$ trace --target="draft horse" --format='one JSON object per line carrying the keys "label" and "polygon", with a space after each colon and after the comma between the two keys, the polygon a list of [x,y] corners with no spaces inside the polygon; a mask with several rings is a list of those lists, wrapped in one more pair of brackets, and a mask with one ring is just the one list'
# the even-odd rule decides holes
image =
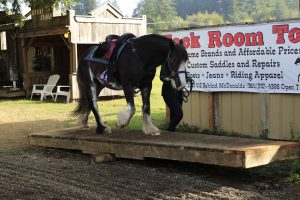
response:
{"label": "draft horse", "polygon": [[94,115],[97,124],[96,133],[111,133],[111,128],[104,124],[99,113],[97,103],[97,98],[99,94],[104,87],[117,90],[123,90],[128,108],[123,109],[119,112],[117,126],[124,127],[128,125],[132,116],[135,114],[135,107],[134,98],[135,90],[140,90],[142,99],[143,125],[142,129],[145,134],[150,135],[160,135],[159,129],[153,125],[150,115],[150,97],[152,86],[152,81],[155,75],[156,67],[162,66],[162,70],[166,73],[166,77],[171,81],[174,88],[180,90],[186,86],[185,71],[188,55],[186,49],[180,44],[175,44],[172,40],[162,36],[154,34],[150,34],[135,38],[128,39],[125,43],[121,53],[118,56],[115,66],[115,71],[114,76],[116,80],[116,84],[108,83],[101,78],[107,67],[106,65],[90,59],[91,53],[98,47],[92,47],[80,60],[77,73],[77,78],[80,96],[79,102],[73,113],[81,116],[82,128],[88,128],[88,117],[91,111]]}

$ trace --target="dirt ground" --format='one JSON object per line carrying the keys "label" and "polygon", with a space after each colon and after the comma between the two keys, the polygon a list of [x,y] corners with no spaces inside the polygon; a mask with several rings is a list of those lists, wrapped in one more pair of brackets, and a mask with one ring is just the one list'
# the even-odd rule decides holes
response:
{"label": "dirt ground", "polygon": [[0,154],[0,199],[90,199],[124,199],[128,200],[139,199],[226,199],[272,199],[270,200],[278,199],[293,200],[300,199],[300,185],[288,182],[281,176],[275,176],[271,169],[280,168],[284,169],[289,167],[289,162],[285,163],[276,163],[267,167],[263,167],[247,170],[221,167],[191,163],[160,160],[154,159],[142,161],[138,161],[126,159],[118,159],[111,162],[96,164],[92,162],[89,156],[80,152],[38,147],[28,147],[17,150],[6,151]]}

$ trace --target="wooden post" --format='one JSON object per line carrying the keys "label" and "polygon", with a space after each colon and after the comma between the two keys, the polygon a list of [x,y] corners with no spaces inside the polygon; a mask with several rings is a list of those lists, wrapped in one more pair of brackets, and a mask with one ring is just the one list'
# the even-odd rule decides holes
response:
{"label": "wooden post", "polygon": [[[23,74],[25,95],[27,97],[29,97],[30,93],[29,86],[29,80],[28,63],[28,49],[25,45],[25,44],[24,45],[22,50],[23,58],[23,66],[24,70]],[[25,42],[24,40],[26,39],[22,39],[24,44]]]}
{"label": "wooden post", "polygon": [[34,39],[32,36],[26,45],[26,39],[24,38],[22,38],[22,42],[23,50],[22,49],[23,55],[23,62],[24,72],[23,76],[24,82],[25,96],[28,97],[30,96],[30,80],[29,75],[28,58],[28,52],[29,48],[32,44]]}

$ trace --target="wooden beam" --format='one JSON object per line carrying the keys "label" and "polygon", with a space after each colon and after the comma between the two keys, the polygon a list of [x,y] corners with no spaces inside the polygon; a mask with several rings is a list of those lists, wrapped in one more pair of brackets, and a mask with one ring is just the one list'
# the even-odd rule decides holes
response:
{"label": "wooden beam", "polygon": [[54,35],[60,35],[65,33],[69,31],[68,27],[63,27],[59,28],[55,28],[42,30],[35,30],[31,31],[23,32],[20,33],[20,37],[24,38],[31,37],[45,36]]}
{"label": "wooden beam", "polygon": [[64,42],[66,46],[67,46],[70,51],[71,49],[70,44],[66,41],[63,35],[60,35],[60,36]]}
{"label": "wooden beam", "polygon": [[75,19],[76,22],[81,23],[93,23],[110,24],[142,24],[143,22],[143,18],[138,18],[134,19],[130,18],[120,19],[114,18],[116,19],[110,18],[103,18],[85,17],[80,17],[76,16]]}
{"label": "wooden beam", "polygon": [[34,40],[34,37],[31,37],[29,40],[28,44],[25,44],[25,38],[24,41],[24,47],[28,49],[30,47],[31,47]]}

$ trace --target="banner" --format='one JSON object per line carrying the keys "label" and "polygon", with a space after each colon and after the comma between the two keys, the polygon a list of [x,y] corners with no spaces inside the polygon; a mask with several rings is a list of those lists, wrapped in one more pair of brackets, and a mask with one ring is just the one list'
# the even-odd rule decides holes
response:
{"label": "banner", "polygon": [[179,39],[183,39],[184,45],[188,52],[189,60],[187,67],[187,72],[194,79],[193,91],[217,92],[222,91],[252,92],[269,93],[300,93],[300,22],[276,22],[272,23],[244,25],[217,27],[187,30],[183,30],[166,33],[165,36],[179,43]]}

